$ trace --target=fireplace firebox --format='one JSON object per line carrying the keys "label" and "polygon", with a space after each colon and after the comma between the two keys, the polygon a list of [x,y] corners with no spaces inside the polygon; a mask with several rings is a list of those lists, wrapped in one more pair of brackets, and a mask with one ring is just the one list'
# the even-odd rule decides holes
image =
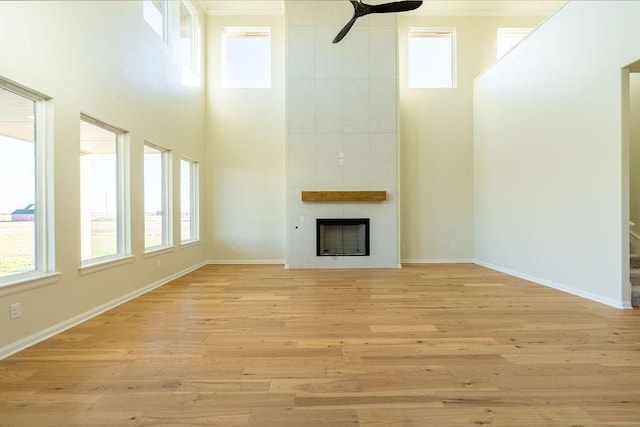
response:
{"label": "fireplace firebox", "polygon": [[370,220],[366,218],[327,218],[325,219],[317,219],[316,235],[317,256],[370,256]]}

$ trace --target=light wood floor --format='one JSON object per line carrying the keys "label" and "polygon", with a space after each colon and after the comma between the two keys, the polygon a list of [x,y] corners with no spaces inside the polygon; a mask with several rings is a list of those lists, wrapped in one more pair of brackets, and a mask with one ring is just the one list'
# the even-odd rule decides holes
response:
{"label": "light wood floor", "polygon": [[186,425],[223,426],[540,426],[640,426],[640,311],[615,309],[469,264],[463,265],[410,265],[401,270],[285,270],[280,266],[208,266],[0,362],[0,426],[111,426]]}

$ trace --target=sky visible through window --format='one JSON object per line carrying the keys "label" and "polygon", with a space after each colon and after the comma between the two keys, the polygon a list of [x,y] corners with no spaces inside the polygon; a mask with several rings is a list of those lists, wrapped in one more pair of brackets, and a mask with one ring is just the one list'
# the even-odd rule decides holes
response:
{"label": "sky visible through window", "polygon": [[8,214],[18,209],[22,209],[35,202],[35,174],[34,153],[35,147],[33,143],[19,140],[0,135],[0,143],[2,155],[0,157],[0,182],[5,183],[1,186],[0,195],[0,213]]}
{"label": "sky visible through window", "polygon": [[452,33],[448,32],[431,32],[418,30],[414,32],[410,31],[408,41],[408,86],[411,88],[450,88],[454,87],[453,75],[453,52]]}
{"label": "sky visible through window", "polygon": [[144,205],[145,213],[155,213],[163,210],[163,203],[162,196],[163,188],[162,151],[145,148],[151,151],[144,154]]}
{"label": "sky visible through window", "polygon": [[[0,146],[3,154],[0,158],[0,182],[11,183],[11,185],[2,185],[0,193],[0,214],[9,214],[18,209],[22,209],[35,202],[35,179],[34,144],[0,135]],[[92,154],[90,160],[90,167],[92,171],[90,185],[92,190],[90,206],[93,213],[115,213],[117,208],[116,189],[113,183],[116,179],[115,154]],[[145,210],[151,213],[162,209],[162,191],[161,186],[145,186]],[[161,162],[145,156],[144,173],[155,177],[161,174]],[[188,204],[183,208],[188,209]]]}
{"label": "sky visible through window", "polygon": [[225,29],[224,44],[224,87],[231,88],[271,88],[271,40],[270,33],[264,29],[254,32],[249,31],[245,32],[236,31],[232,29]]}

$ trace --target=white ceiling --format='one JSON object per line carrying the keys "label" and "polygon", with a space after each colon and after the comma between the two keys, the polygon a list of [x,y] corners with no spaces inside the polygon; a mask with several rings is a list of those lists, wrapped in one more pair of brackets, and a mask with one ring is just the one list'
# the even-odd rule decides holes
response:
{"label": "white ceiling", "polygon": [[[497,14],[548,15],[558,9],[567,0],[425,0],[423,5],[415,11],[407,13],[422,15],[442,15],[446,14],[461,15],[468,15],[477,14],[482,15]],[[214,14],[240,14],[244,12],[254,14],[260,13],[271,14],[282,13],[285,1],[301,1],[299,0],[199,0],[200,4],[207,13]],[[366,3],[377,4],[394,1],[395,0],[365,0]],[[323,0],[328,1],[346,2],[348,0]]]}

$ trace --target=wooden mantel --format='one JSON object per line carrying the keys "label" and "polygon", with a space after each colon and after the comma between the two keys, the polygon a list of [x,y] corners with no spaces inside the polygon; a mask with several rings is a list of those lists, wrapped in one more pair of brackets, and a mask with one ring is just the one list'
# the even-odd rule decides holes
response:
{"label": "wooden mantel", "polygon": [[352,201],[359,202],[377,202],[386,200],[386,191],[302,191],[300,200],[308,202],[348,202]]}

